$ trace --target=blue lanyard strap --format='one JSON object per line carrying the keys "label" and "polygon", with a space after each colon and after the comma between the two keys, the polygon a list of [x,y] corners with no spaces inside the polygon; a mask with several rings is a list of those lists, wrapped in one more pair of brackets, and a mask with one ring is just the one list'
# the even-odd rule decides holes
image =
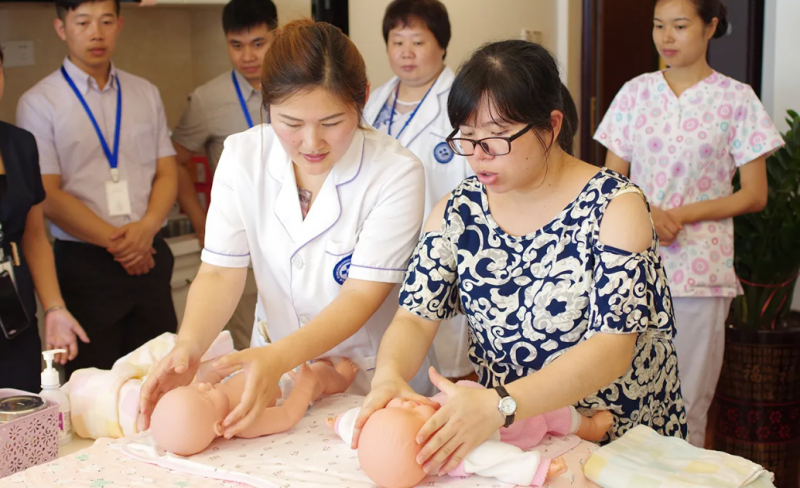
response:
{"label": "blue lanyard strap", "polygon": [[249,111],[242,92],[237,79],[235,69],[232,73],[232,79],[239,99],[240,105],[245,117],[249,129],[250,128],[254,127]]}
{"label": "blue lanyard strap", "polygon": [[117,89],[117,108],[115,125],[114,144],[113,152],[111,151],[103,134],[88,104],[63,66],[61,66],[61,73],[79,100],[93,125],[98,137],[111,169],[112,177],[115,183],[119,180],[118,165],[121,121],[122,107],[122,103],[121,86],[119,82],[119,77],[116,77]]}
{"label": "blue lanyard strap", "polygon": [[[412,112],[406,122],[398,133],[396,137],[398,139],[410,123],[432,89],[438,79],[438,75],[435,81],[429,88],[419,103]],[[393,120],[396,110],[397,101],[399,96],[400,83],[399,81],[395,92],[395,96],[391,111],[387,129],[388,135],[392,136],[391,132]]]}

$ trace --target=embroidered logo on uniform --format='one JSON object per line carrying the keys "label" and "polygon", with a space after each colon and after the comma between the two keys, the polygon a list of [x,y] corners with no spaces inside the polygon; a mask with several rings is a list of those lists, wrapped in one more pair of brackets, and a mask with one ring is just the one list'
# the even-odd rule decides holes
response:
{"label": "embroidered logo on uniform", "polygon": [[342,285],[348,277],[352,254],[345,257],[336,264],[333,270],[333,277],[336,282],[340,285]]}
{"label": "embroidered logo on uniform", "polygon": [[454,152],[452,150],[449,146],[447,142],[441,142],[434,147],[433,154],[438,163],[445,164],[452,160],[454,156]]}

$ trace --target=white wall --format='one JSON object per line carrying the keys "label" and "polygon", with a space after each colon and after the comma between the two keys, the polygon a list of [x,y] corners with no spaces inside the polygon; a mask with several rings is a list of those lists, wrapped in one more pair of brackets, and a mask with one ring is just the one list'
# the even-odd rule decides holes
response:
{"label": "white wall", "polygon": [[[762,84],[762,101],[781,132],[785,132],[788,128],[785,121],[787,108],[800,111],[800,60],[796,50],[800,40],[800,31],[797,27],[800,23],[800,0],[767,0],[765,14],[764,58]],[[792,306],[793,310],[800,310],[800,282],[795,290]]]}
{"label": "white wall", "polygon": [[762,91],[762,101],[781,132],[785,132],[788,128],[784,120],[787,108],[800,112],[800,62],[800,58],[796,50],[800,40],[800,0],[767,0],[765,14],[765,28]]}
{"label": "white wall", "polygon": [[[522,28],[541,31],[543,44],[553,51],[556,46],[556,2],[565,0],[441,0],[447,8],[451,23],[452,35],[446,59],[447,64],[455,70],[470,53],[486,42],[519,37]],[[350,0],[349,4],[350,36],[364,57],[367,66],[369,79],[374,88],[381,85],[393,76],[386,55],[386,48],[382,35],[382,22],[384,11],[390,0]]]}
{"label": "white wall", "polygon": [[[126,22],[114,57],[115,65],[147,79],[158,87],[165,106],[168,122],[171,127],[176,124],[186,104],[187,95],[196,87],[231,68],[221,23],[222,5],[168,5],[153,7],[142,7],[124,2],[121,13]],[[22,94],[41,79],[57,69],[66,54],[66,46],[57,37],[52,25],[56,10],[52,3],[0,3],[0,41],[25,40],[33,41],[35,62],[33,66],[5,68],[6,83],[4,96],[0,106],[0,120],[14,123],[17,101]],[[311,3],[307,0],[275,0],[281,24],[311,15]]]}

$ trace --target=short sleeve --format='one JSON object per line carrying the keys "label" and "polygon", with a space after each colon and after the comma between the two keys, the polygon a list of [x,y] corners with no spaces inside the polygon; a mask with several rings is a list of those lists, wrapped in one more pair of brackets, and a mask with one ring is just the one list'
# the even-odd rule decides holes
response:
{"label": "short sleeve", "polygon": [[203,262],[216,266],[232,268],[242,268],[250,265],[250,251],[244,221],[244,204],[241,191],[237,191],[237,182],[248,180],[237,160],[240,156],[236,147],[236,141],[229,138],[226,142],[214,179],[211,195],[211,203],[207,217],[206,224],[205,246],[202,252],[201,258]]}
{"label": "short sleeve", "polygon": [[741,89],[746,93],[740,98],[741,102],[736,108],[733,115],[732,129],[729,133],[730,152],[737,168],[763,156],[768,155],[784,145],[784,141],[760,100],[750,86],[742,84]]}
{"label": "short sleeve", "polygon": [[163,104],[160,94],[157,88],[153,87],[156,107],[156,118],[157,138],[156,142],[158,150],[157,151],[157,158],[162,158],[177,155],[170,139],[170,134]]}
{"label": "short sleeve", "polygon": [[349,271],[349,277],[354,279],[392,283],[402,283],[409,260],[420,232],[423,217],[425,196],[425,183],[423,166],[416,160],[410,160],[408,165],[398,165],[395,174],[388,176],[375,205],[370,211],[362,226],[355,246]]}
{"label": "short sleeve", "polygon": [[428,232],[421,237],[410,261],[404,282],[400,292],[399,301],[401,307],[423,318],[431,320],[445,320],[462,313],[457,284],[457,259],[453,249],[448,240],[441,232]]}
{"label": "short sleeve", "polygon": [[598,142],[618,156],[626,161],[631,162],[633,154],[633,145],[630,137],[629,128],[633,121],[634,111],[638,94],[638,82],[630,81],[624,85],[615,97],[592,138]]}
{"label": "short sleeve", "polygon": [[49,108],[43,98],[29,92],[24,95],[18,102],[16,118],[17,125],[31,133],[35,139],[39,164],[38,168],[41,174],[48,175],[61,175],[61,168],[55,144],[54,128]]}
{"label": "short sleeve", "polygon": [[189,96],[187,105],[178,124],[174,129],[172,137],[174,141],[190,151],[195,152],[201,152],[210,137],[210,132],[208,126],[204,107],[200,96],[195,93]]}
{"label": "short sleeve", "polygon": [[666,278],[657,251],[651,250],[640,253],[633,253],[597,243],[594,247],[593,287],[590,296],[589,326],[586,334],[587,338],[597,333],[627,334],[644,332],[649,329],[671,330],[673,325],[671,299]]}

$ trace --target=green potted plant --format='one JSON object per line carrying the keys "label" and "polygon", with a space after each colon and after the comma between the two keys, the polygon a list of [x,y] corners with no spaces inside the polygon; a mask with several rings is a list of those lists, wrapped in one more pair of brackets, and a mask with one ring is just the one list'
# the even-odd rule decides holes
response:
{"label": "green potted plant", "polygon": [[[714,434],[714,448],[750,459],[774,471],[778,488],[798,486],[800,459],[800,325],[799,314],[791,312],[791,304],[800,266],[800,115],[790,110],[788,121],[790,129],[784,136],[786,145],[767,159],[769,199],[765,209],[758,213],[743,215],[734,219],[734,266],[745,293],[733,301],[726,331],[726,346],[722,371],[715,398],[718,408]],[[733,184],[736,190],[740,187],[737,174]]]}

